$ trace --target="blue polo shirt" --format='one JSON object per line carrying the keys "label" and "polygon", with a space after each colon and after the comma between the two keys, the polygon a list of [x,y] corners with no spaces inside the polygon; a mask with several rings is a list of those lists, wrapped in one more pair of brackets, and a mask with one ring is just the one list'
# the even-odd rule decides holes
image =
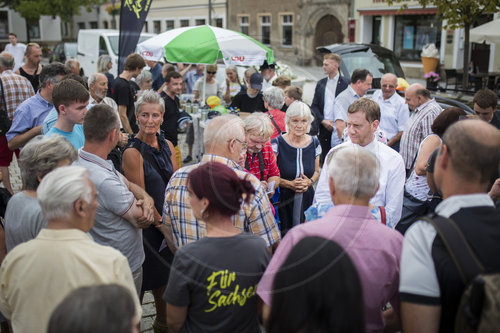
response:
{"label": "blue polo shirt", "polygon": [[14,114],[12,125],[6,135],[8,141],[9,141],[16,136],[23,133],[42,124],[48,114],[54,107],[52,104],[47,101],[37,92],[36,94],[25,101],[18,106]]}

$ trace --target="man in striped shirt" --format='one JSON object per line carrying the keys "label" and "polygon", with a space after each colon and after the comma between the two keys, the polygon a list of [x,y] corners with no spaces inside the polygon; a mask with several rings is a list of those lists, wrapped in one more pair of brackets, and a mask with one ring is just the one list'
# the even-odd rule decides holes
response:
{"label": "man in striped shirt", "polygon": [[[29,80],[22,76],[14,73],[13,70],[15,60],[12,54],[3,51],[0,55],[0,78],[2,82],[3,88],[2,94],[4,99],[0,99],[2,112],[6,112],[11,120],[13,119],[16,108],[23,102],[35,94],[34,90]],[[13,191],[10,183],[9,166],[12,160],[14,152],[9,149],[5,133],[0,134],[0,170],[3,176],[3,182],[4,186],[9,192],[13,193]],[[16,148],[16,156],[19,156],[19,150]],[[5,105],[3,104],[5,100]]]}
{"label": "man in striped shirt", "polygon": [[411,171],[418,151],[419,146],[423,139],[431,133],[431,126],[434,120],[442,110],[440,106],[431,96],[429,91],[421,84],[416,83],[411,85],[406,89],[405,96],[406,103],[412,111],[411,115],[406,124],[401,140],[400,152],[403,158],[407,174]]}

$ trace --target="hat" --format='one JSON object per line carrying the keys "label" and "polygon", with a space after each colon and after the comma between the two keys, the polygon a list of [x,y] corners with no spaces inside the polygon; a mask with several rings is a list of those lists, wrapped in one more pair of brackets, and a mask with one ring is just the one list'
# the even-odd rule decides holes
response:
{"label": "hat", "polygon": [[260,71],[271,68],[272,69],[274,69],[276,64],[276,63],[272,62],[274,63],[268,64],[268,63],[266,60],[260,67]]}
{"label": "hat", "polygon": [[254,89],[258,89],[258,90],[262,89],[263,76],[259,73],[255,73],[251,75],[250,80],[250,88]]}

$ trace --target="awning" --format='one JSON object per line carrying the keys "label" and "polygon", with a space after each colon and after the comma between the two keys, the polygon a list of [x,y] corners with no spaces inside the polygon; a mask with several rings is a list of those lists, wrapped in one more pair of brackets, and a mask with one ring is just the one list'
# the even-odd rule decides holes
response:
{"label": "awning", "polygon": [[399,10],[399,8],[389,8],[364,8],[358,9],[359,15],[376,16],[401,15],[435,15],[437,12],[437,8],[408,8],[402,11]]}
{"label": "awning", "polygon": [[481,25],[470,30],[470,42],[482,43],[485,42],[488,44],[500,44],[500,19],[497,19]]}

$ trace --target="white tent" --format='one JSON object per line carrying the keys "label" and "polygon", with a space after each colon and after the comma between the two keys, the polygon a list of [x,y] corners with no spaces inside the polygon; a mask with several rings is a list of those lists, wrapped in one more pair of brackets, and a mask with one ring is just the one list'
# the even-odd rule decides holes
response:
{"label": "white tent", "polygon": [[488,44],[500,44],[500,19],[494,20],[474,28],[470,30],[470,41],[472,42],[481,43],[485,42]]}

